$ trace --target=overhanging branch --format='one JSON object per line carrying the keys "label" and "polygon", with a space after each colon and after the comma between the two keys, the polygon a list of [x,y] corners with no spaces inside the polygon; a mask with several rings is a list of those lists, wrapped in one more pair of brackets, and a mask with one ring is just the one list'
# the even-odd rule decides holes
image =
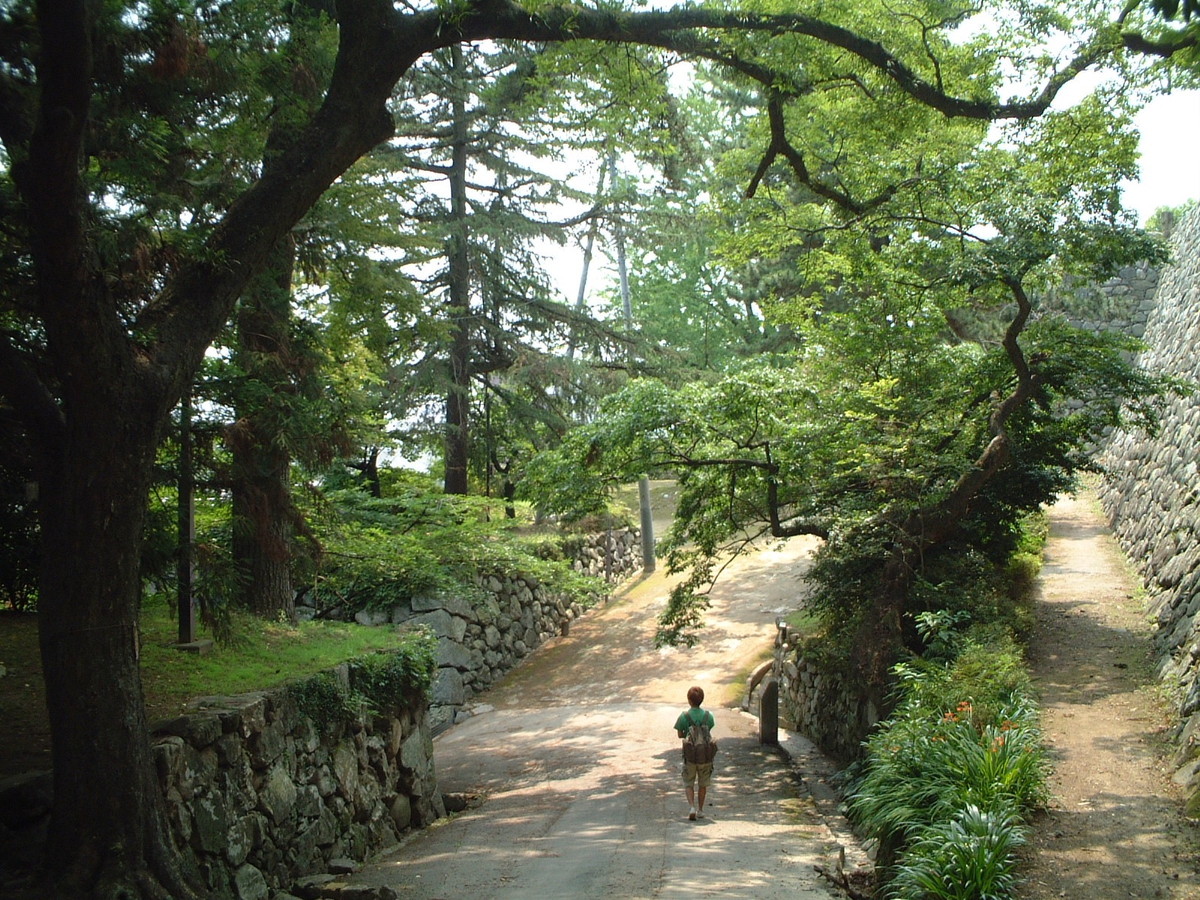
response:
{"label": "overhanging branch", "polygon": [[436,13],[423,14],[422,30],[440,47],[457,41],[493,38],[534,41],[594,40],[655,46],[684,54],[701,51],[694,33],[709,31],[808,37],[849,52],[888,78],[909,96],[947,116],[988,120],[1033,118],[1043,114],[1066,84],[1112,52],[1108,43],[1099,40],[1084,46],[1062,70],[1050,77],[1037,93],[1024,100],[1002,103],[993,98],[955,96],[924,79],[881,44],[834,23],[806,15],[777,15],[689,8],[633,13],[582,9],[571,6],[550,7],[532,13],[506,0],[490,0],[478,4],[453,23]]}

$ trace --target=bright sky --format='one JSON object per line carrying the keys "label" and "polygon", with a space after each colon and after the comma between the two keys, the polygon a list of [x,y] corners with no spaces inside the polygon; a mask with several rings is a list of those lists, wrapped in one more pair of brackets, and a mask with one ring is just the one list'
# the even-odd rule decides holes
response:
{"label": "bright sky", "polygon": [[1189,200],[1200,200],[1200,167],[1196,161],[1197,149],[1200,145],[1200,89],[1156,97],[1136,118],[1141,135],[1141,178],[1138,183],[1125,185],[1124,194],[1127,205],[1136,210],[1142,225],[1154,211],[1163,206],[1178,206]]}

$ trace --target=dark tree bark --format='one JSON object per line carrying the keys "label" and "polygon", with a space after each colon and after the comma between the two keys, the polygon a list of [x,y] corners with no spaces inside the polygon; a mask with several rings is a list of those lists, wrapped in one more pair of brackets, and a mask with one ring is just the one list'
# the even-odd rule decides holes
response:
{"label": "dark tree bark", "polygon": [[238,344],[236,358],[251,389],[243,392],[243,407],[226,435],[232,452],[231,481],[233,512],[232,552],[240,579],[241,605],[263,618],[295,618],[295,598],[290,569],[294,534],[294,508],[289,477],[291,458],[286,442],[278,438],[287,425],[286,399],[292,391],[290,341],[292,272],[294,253],[292,241],[285,237],[274,250],[268,270],[253,282],[243,297],[237,316]]}
{"label": "dark tree bark", "polygon": [[890,670],[899,659],[904,642],[902,623],[908,608],[909,591],[923,556],[947,544],[956,534],[969,515],[972,503],[1010,460],[1012,449],[1007,424],[1014,414],[1030,401],[1037,388],[1038,378],[1031,370],[1019,342],[1032,310],[1031,303],[1020,281],[1014,278],[1006,282],[1017,308],[1017,313],[1006,330],[1003,346],[1016,377],[1014,389],[996,405],[989,422],[992,437],[980,455],[960,477],[951,491],[938,504],[913,510],[901,521],[894,523],[897,536],[891,553],[884,562],[876,602],[864,620],[854,644],[852,664],[860,685],[877,708],[883,708],[886,693],[891,683]]}
{"label": "dark tree bark", "polygon": [[186,877],[169,839],[150,749],[138,665],[138,567],[145,498],[149,488],[157,419],[132,392],[117,385],[78,400],[86,406],[70,416],[59,452],[43,452],[40,472],[42,541],[53,564],[43,568],[39,608],[39,629],[51,733],[56,805],[46,850],[55,867],[56,896],[118,896],[187,897],[199,882]]}
{"label": "dark tree bark", "polygon": [[468,135],[464,94],[462,53],[456,44],[453,50],[453,136],[452,159],[449,175],[451,202],[451,231],[448,250],[448,290],[447,311],[452,337],[448,367],[449,384],[446,403],[444,492],[448,494],[467,495],[470,451],[470,399],[472,344],[472,313],[470,307],[470,267],[468,231],[467,186]]}
{"label": "dark tree bark", "polygon": [[370,495],[377,499],[382,497],[382,488],[378,463],[380,448],[376,447],[369,447],[361,464],[361,470]]}
{"label": "dark tree bark", "polygon": [[0,341],[0,386],[28,425],[39,448],[40,522],[44,557],[39,582],[39,623],[50,720],[56,803],[47,842],[44,896],[190,898],[204,895],[171,843],[150,751],[138,663],[139,550],[151,470],[162,427],[250,277],[265,267],[270,251],[340,172],[391,132],[385,105],[393,83],[416,57],[387,27],[391,12],[377,4],[359,4],[351,25],[344,29],[340,66],[323,107],[303,136],[231,209],[204,249],[178,267],[131,328],[106,287],[106,272],[95,270],[91,217],[79,170],[91,92],[93,5],[82,0],[49,0],[38,5],[40,101],[26,145],[19,131],[6,130],[14,180],[27,206],[39,309],[54,377],[52,390],[14,343]]}
{"label": "dark tree bark", "polygon": [[[303,522],[292,498],[290,472],[293,456],[288,446],[305,423],[297,422],[294,400],[307,373],[293,347],[293,277],[297,251],[294,236],[288,233],[272,247],[265,271],[251,281],[238,307],[236,361],[244,381],[236,399],[237,422],[227,431],[233,458],[231,469],[233,519],[232,552],[239,576],[240,604],[262,618],[295,620],[295,595],[291,575],[296,529]],[[322,27],[321,0],[301,0],[288,9],[289,38],[286,53],[291,77],[274,89],[275,103],[311,114],[320,100],[320,86],[311,74],[320,65],[313,48]],[[270,171],[301,133],[295,117],[279,115],[272,126],[266,144],[264,171]]]}

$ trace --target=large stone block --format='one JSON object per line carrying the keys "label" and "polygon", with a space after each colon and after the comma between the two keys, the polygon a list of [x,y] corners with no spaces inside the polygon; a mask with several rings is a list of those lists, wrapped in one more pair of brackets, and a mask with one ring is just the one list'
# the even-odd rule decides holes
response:
{"label": "large stone block", "polygon": [[489,625],[484,631],[484,637],[487,648],[494,650],[500,646],[502,641],[502,636],[498,625]]}
{"label": "large stone block", "polygon": [[455,641],[448,638],[439,638],[436,653],[436,659],[438,667],[452,667],[463,670],[471,667],[472,654],[470,650]]}
{"label": "large stone block", "polygon": [[246,864],[239,867],[234,874],[234,886],[238,900],[268,900],[271,891],[261,870],[251,864]]}
{"label": "large stone block", "polygon": [[410,798],[404,794],[398,794],[389,805],[389,814],[397,831],[401,832],[409,828],[412,822],[412,806]]}
{"label": "large stone block", "polygon": [[423,625],[429,627],[437,637],[453,637],[456,631],[453,617],[443,609],[436,609],[428,612],[415,615],[405,624],[416,626]]}
{"label": "large stone block", "polygon": [[177,783],[184,772],[185,766],[185,743],[183,738],[176,736],[170,736],[161,738],[153,743],[151,748],[159,781],[165,787]]}
{"label": "large stone block", "polygon": [[437,670],[432,689],[432,703],[446,705],[461,705],[466,699],[464,682],[461,674],[456,668],[444,667]]}
{"label": "large stone block", "polygon": [[231,866],[237,867],[245,863],[255,846],[259,825],[258,819],[253,815],[246,815],[239,818],[232,823],[228,831],[228,841],[225,852],[226,858]]}
{"label": "large stone block", "polygon": [[264,726],[249,743],[251,764],[257,769],[265,769],[279,759],[288,747],[289,743],[289,736],[283,722],[274,722]]}
{"label": "large stone block", "polygon": [[359,776],[358,753],[351,742],[344,740],[338,744],[333,753],[332,762],[332,768],[338,794],[348,801],[352,801],[358,789]]}
{"label": "large stone block", "polygon": [[266,779],[258,791],[258,809],[267,815],[276,826],[288,820],[292,814],[298,795],[298,790],[290,775],[283,766],[274,766],[269,771]]}
{"label": "large stone block", "polygon": [[223,854],[228,844],[230,827],[232,823],[225,797],[217,792],[206,792],[195,797],[192,803],[193,826],[192,831],[194,845],[204,852],[215,854]]}
{"label": "large stone block", "polygon": [[357,611],[354,616],[354,620],[359,624],[368,627],[377,627],[391,622],[392,616],[392,610],[364,610]]}
{"label": "large stone block", "polygon": [[258,731],[266,724],[266,704],[264,692],[252,692],[246,694],[228,697],[224,696],[200,698],[188,705],[190,709],[202,710],[210,710],[217,715],[225,732],[234,732],[245,738]]}
{"label": "large stone block", "polygon": [[306,819],[312,819],[318,817],[323,807],[321,794],[316,786],[311,784],[305,784],[296,788],[296,796],[294,806],[295,814]]}
{"label": "large stone block", "polygon": [[157,722],[151,728],[152,736],[178,736],[197,749],[202,749],[217,740],[223,732],[221,720],[216,714],[208,713],[182,716]]}
{"label": "large stone block", "polygon": [[418,613],[431,611],[437,609],[444,610],[452,615],[471,620],[475,615],[473,606],[468,600],[461,596],[455,595],[428,595],[420,597],[414,597],[411,602],[413,612]]}

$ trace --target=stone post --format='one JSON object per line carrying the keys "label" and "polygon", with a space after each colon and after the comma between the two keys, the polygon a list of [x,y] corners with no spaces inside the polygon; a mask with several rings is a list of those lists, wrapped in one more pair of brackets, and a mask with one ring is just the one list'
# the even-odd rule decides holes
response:
{"label": "stone post", "polygon": [[779,713],[778,709],[779,697],[779,688],[778,681],[774,678],[770,678],[764,684],[760,701],[759,722],[759,739],[761,744],[778,745],[779,741],[778,731]]}

